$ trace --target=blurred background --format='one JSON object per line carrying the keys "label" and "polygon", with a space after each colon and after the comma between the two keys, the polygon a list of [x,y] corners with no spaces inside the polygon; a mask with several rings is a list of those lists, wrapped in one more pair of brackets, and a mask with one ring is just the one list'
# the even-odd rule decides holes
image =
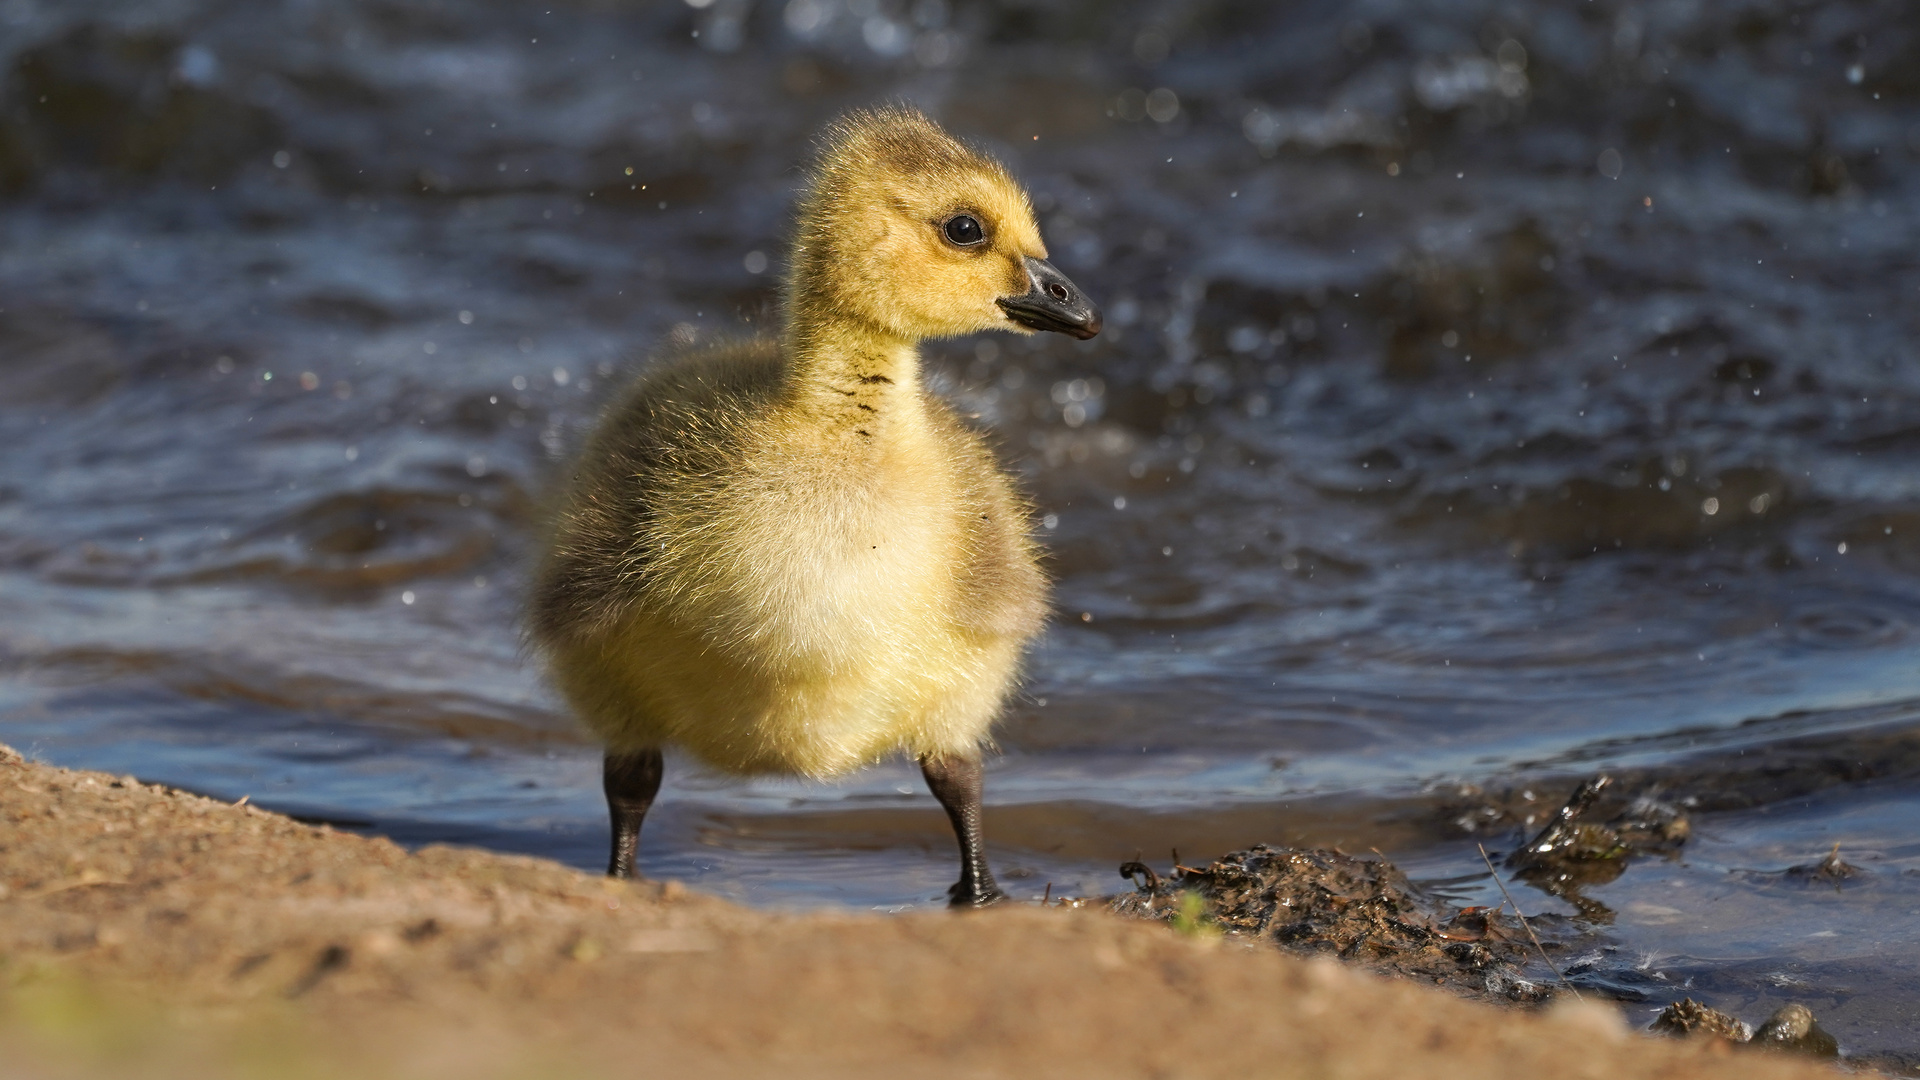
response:
{"label": "blurred background", "polygon": [[[536,509],[612,389],[659,345],[772,326],[790,200],[817,127],[845,108],[904,98],[1003,158],[1029,184],[1055,261],[1105,306],[1109,330],[1093,342],[989,336],[928,346],[932,382],[993,432],[1037,499],[1059,607],[991,766],[989,833],[1003,878],[1018,895],[1109,893],[1119,859],[1199,861],[1261,841],[1378,850],[1460,902],[1499,902],[1474,844],[1508,851],[1579,777],[1599,772],[1692,818],[1693,838],[1675,861],[1640,861],[1580,899],[1522,890],[1522,907],[1581,919],[1607,943],[1573,964],[1576,980],[1651,1010],[1684,993],[1745,1015],[1804,1001],[1850,1050],[1920,1062],[1920,360],[1919,356],[1920,10],[1899,0],[1362,0],[1353,3],[736,0],[508,4],[482,0],[0,0],[0,739],[51,763],[119,771],[418,843],[452,840],[603,865],[597,760],[523,651],[517,621]],[[943,900],[952,838],[912,768],[895,761],[834,786],[715,778],[676,762],[645,840],[643,868],[758,904],[900,908]],[[1859,875],[1814,889],[1783,872],[1838,845]]]}

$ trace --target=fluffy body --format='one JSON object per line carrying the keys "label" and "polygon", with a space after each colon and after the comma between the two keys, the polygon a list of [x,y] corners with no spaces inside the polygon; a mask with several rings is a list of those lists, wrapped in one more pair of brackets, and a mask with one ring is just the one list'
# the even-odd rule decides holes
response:
{"label": "fluffy body", "polygon": [[[894,752],[976,758],[1018,674],[1022,651],[1044,620],[1046,588],[1028,532],[1028,511],[982,438],[920,384],[918,340],[991,328],[1018,330],[994,300],[1029,288],[1023,258],[1045,258],[1025,195],[995,163],[963,147],[913,111],[856,114],[833,128],[801,206],[779,338],[733,342],[668,358],[641,375],[605,415],[561,500],[534,589],[530,627],[560,689],[612,752],[676,744],[719,770],[831,777]],[[961,211],[982,220],[987,246],[964,252],[942,243],[938,222]]]}

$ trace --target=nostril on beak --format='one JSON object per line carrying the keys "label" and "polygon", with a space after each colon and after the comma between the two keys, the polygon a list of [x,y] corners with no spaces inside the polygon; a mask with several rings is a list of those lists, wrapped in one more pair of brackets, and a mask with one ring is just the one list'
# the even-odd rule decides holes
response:
{"label": "nostril on beak", "polygon": [[1084,340],[1098,335],[1102,321],[1097,309],[1071,280],[1043,259],[1028,256],[1025,260],[1028,273],[1027,291],[1018,295],[1000,298],[997,302],[1010,320],[1029,329],[1062,333]]}

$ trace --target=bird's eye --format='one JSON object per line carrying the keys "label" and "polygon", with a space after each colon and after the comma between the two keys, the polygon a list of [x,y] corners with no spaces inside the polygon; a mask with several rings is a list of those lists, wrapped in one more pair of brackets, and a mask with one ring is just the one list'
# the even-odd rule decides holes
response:
{"label": "bird's eye", "polygon": [[983,230],[978,220],[968,214],[960,214],[948,219],[943,228],[944,234],[949,241],[958,246],[971,246],[982,242],[985,238]]}

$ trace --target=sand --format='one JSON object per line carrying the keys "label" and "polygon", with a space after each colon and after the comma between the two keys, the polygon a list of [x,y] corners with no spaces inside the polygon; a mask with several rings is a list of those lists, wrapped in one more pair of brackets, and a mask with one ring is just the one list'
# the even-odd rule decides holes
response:
{"label": "sand", "polygon": [[792,915],[750,910],[667,883],[616,883],[541,860],[439,846],[417,851],[122,777],[35,765],[0,746],[0,1077],[455,1076],[989,1077],[993,1076],[1230,1077],[1834,1077],[1830,1067],[1795,1056],[1638,1034],[1610,1004],[1565,1002],[1535,1014],[1463,1002],[1436,990],[1233,941],[1084,910],[1014,906],[968,914]]}

